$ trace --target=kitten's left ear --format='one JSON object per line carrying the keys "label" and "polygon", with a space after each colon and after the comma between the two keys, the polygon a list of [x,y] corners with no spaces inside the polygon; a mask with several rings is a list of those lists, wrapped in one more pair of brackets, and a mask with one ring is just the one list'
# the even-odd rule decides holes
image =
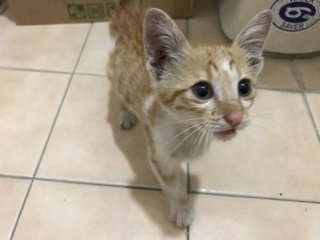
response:
{"label": "kitten's left ear", "polygon": [[247,59],[249,65],[249,69],[252,74],[257,75],[259,74],[262,68],[263,64],[263,59],[262,55],[264,44],[270,28],[272,20],[272,12],[269,10],[264,10],[259,13],[252,19],[249,22],[244,28],[237,36],[234,41],[232,47],[235,48],[240,48],[245,55]]}
{"label": "kitten's left ear", "polygon": [[188,43],[182,32],[179,29],[174,22],[166,13],[159,9],[152,8],[147,11],[144,22],[144,45],[145,51],[147,58],[147,64],[146,66],[148,70],[158,82],[166,77],[168,73],[175,69],[176,65],[180,62],[183,57],[184,52],[184,48]]}

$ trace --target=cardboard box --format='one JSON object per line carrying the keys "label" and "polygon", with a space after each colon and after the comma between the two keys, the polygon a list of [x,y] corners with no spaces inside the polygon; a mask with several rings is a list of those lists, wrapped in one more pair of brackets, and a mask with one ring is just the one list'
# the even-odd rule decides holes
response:
{"label": "cardboard box", "polygon": [[[17,25],[42,24],[65,23],[71,23],[105,21],[109,19],[112,13],[116,8],[116,0],[9,0],[9,9]],[[148,7],[157,7],[162,9],[174,18],[181,18],[190,17],[192,14],[193,0],[143,0],[143,4]]]}

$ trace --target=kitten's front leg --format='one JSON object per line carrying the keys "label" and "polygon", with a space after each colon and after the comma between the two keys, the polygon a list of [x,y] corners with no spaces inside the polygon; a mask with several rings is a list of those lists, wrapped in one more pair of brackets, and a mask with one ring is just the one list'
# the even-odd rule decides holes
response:
{"label": "kitten's front leg", "polygon": [[194,217],[192,200],[187,191],[187,176],[181,168],[181,162],[176,159],[169,159],[165,160],[157,158],[157,156],[153,155],[150,161],[151,166],[161,186],[163,191],[168,198],[170,205],[170,219],[175,222],[180,227],[185,227],[189,226],[192,222]]}

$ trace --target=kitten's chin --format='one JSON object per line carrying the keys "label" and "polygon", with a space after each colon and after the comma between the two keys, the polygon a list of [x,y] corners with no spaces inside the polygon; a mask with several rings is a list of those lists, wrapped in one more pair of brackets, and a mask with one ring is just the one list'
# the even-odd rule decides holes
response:
{"label": "kitten's chin", "polygon": [[237,130],[235,129],[231,129],[229,130],[223,131],[214,133],[214,135],[215,135],[217,139],[224,141],[232,139],[237,133]]}

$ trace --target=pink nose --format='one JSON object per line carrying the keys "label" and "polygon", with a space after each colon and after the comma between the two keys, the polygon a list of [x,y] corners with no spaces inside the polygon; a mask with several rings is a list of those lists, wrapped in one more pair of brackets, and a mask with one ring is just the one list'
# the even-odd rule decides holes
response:
{"label": "pink nose", "polygon": [[238,126],[241,122],[243,118],[243,113],[240,111],[234,111],[230,113],[224,117],[225,120],[233,127],[234,127]]}

